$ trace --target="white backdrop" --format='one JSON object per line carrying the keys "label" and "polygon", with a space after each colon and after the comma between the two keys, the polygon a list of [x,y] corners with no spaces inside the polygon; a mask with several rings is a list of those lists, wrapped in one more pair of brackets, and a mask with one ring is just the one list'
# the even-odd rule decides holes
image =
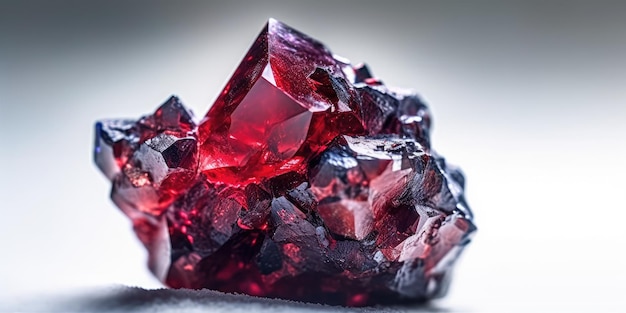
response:
{"label": "white backdrop", "polygon": [[435,307],[451,311],[499,312],[506,311],[624,311],[626,212],[623,202],[626,172],[626,5],[617,1],[445,2],[344,2],[276,3],[145,2],[5,1],[0,3],[0,249],[0,299],[34,299],[36,294],[49,294],[115,284],[156,288],[161,286],[145,269],[145,252],[133,235],[129,223],[108,199],[109,185],[91,161],[94,120],[106,117],[136,117],[151,112],[171,94],[176,94],[199,116],[203,115],[269,16],[274,17],[326,43],[335,52],[356,62],[365,61],[386,84],[417,89],[434,113],[433,147],[466,171],[468,200],[475,213],[479,231],[459,263],[449,297],[435,303]]}

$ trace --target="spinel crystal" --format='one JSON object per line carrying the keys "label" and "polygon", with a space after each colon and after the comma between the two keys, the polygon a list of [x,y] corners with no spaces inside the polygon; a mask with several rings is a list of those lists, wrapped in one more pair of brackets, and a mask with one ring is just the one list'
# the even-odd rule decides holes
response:
{"label": "spinel crystal", "polygon": [[429,136],[431,125],[428,109],[414,93],[389,87],[373,77],[365,65],[355,66],[334,55],[321,43],[271,18],[203,120],[198,124],[176,97],[170,97],[155,113],[136,120],[102,120],[96,124],[95,162],[112,183],[112,199],[132,221],[137,235],[149,252],[149,269],[166,285],[176,288],[203,288],[261,296],[355,306],[389,303],[422,301],[446,294],[453,264],[475,230],[471,212],[463,197],[464,177],[459,169],[449,165],[431,149]]}

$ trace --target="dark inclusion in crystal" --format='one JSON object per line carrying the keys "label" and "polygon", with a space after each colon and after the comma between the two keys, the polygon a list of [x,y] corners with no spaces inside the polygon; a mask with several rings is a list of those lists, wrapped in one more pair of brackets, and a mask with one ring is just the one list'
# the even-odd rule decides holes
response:
{"label": "dark inclusion in crystal", "polygon": [[429,136],[431,125],[429,110],[414,93],[388,87],[373,77],[364,65],[354,66],[334,55],[321,43],[275,20],[270,20],[254,43],[214,104],[199,125],[175,96],[162,104],[155,113],[136,120],[103,120],[96,124],[95,161],[104,174],[113,182],[112,199],[132,221],[137,235],[149,251],[149,268],[161,281],[173,288],[204,288],[262,296],[354,306],[422,301],[443,295],[447,289],[453,264],[475,230],[471,212],[463,197],[464,179],[460,170],[449,165],[431,149]]}

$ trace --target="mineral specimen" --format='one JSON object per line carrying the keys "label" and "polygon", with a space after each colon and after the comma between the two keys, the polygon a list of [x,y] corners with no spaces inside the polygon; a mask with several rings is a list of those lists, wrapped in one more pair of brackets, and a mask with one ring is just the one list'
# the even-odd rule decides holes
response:
{"label": "mineral specimen", "polygon": [[174,288],[203,288],[254,295],[353,306],[422,301],[443,295],[447,289],[453,264],[475,230],[471,212],[463,197],[464,179],[460,170],[447,164],[430,146],[431,119],[428,109],[414,93],[389,87],[373,77],[365,66],[355,66],[333,54],[321,43],[271,18],[203,120],[198,123],[176,97],[171,97],[153,114],[134,120],[102,120],[96,124],[95,163],[113,183],[111,198],[132,221],[137,235],[149,252],[149,268],[165,284]]}

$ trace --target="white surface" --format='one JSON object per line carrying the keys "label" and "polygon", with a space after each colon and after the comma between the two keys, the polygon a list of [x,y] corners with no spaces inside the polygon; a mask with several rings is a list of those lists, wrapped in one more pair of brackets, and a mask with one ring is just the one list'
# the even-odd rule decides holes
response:
{"label": "white surface", "polygon": [[[0,4],[0,203],[0,303],[22,303],[21,311],[46,310],[46,303],[82,304],[104,286],[122,284],[156,289],[160,286],[145,269],[145,252],[133,235],[129,223],[108,199],[109,185],[91,162],[92,122],[103,117],[135,117],[151,112],[173,92],[202,116],[269,15],[325,42],[333,51],[356,62],[367,61],[374,73],[388,84],[417,89],[434,111],[434,147],[467,173],[467,198],[475,213],[479,232],[459,263],[450,296],[435,305],[449,311],[498,312],[626,312],[624,258],[626,233],[624,200],[626,147],[626,6],[619,1],[475,2],[468,4],[407,2],[353,3],[313,2],[305,4],[230,4],[160,2],[156,4],[115,2],[87,3],[5,1]],[[237,304],[218,306],[199,301],[208,310],[251,310],[250,306]],[[177,292],[171,305],[198,300]],[[109,309],[103,299],[99,311],[116,310],[114,296]],[[121,289],[121,297],[136,297],[135,292]],[[137,299],[160,297],[148,292]]]}
{"label": "white surface", "polygon": [[247,312],[290,313],[295,311],[300,312],[337,312],[354,313],[377,312],[411,313],[448,311],[433,304],[408,307],[404,306],[386,307],[348,308],[341,307],[273,299],[257,298],[244,295],[225,294],[213,291],[177,290],[166,289],[148,290],[137,288],[118,286],[62,294],[57,293],[52,296],[44,296],[38,301],[30,303],[23,300],[11,305],[7,309],[19,311],[25,308],[30,312],[57,312],[61,313],[74,312],[140,312],[163,313],[188,312],[204,312],[208,313],[221,312]]}

